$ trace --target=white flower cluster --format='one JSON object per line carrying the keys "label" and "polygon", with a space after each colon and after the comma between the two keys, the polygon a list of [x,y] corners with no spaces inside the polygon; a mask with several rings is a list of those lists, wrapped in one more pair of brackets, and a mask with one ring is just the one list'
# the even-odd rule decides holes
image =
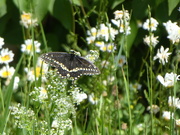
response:
{"label": "white flower cluster", "polygon": [[90,44],[94,43],[95,45],[95,46],[99,47],[100,50],[104,52],[112,52],[116,50],[116,46],[115,45],[112,41],[116,40],[115,39],[115,37],[118,33],[122,33],[128,35],[130,34],[130,28],[129,23],[130,19],[129,15],[130,16],[127,10],[123,11],[122,10],[118,10],[114,12],[115,16],[115,19],[112,19],[111,21],[116,27],[116,29],[112,28],[111,24],[103,24],[103,23],[96,27],[96,28],[94,27],[87,31],[87,33],[88,37],[86,39],[88,44]]}
{"label": "white flower cluster", "polygon": [[130,16],[128,11],[126,10],[118,10],[114,12],[115,16],[115,19],[111,19],[112,23],[117,26],[120,33],[125,33],[123,34],[128,35],[132,32],[130,32],[131,29],[129,25],[130,25]]}
{"label": "white flower cluster", "polygon": [[11,115],[13,115],[15,119],[15,125],[19,128],[23,128],[21,129],[26,128],[26,129],[33,128],[29,126],[34,126],[32,125],[36,124],[36,120],[34,111],[30,109],[25,108],[27,107],[21,106],[21,104],[16,104],[18,105],[10,106],[9,108],[11,111]]}
{"label": "white flower cluster", "polygon": [[[10,82],[12,77],[13,76],[15,71],[14,67],[10,66],[9,63],[11,63],[13,61],[14,57],[14,53],[10,50],[7,48],[2,48],[2,47],[4,44],[4,38],[0,37],[0,50],[1,48],[0,53],[0,64],[5,64],[0,70],[0,77],[6,79],[5,85],[9,85]],[[14,80],[14,85],[13,89],[16,90],[18,88],[19,78],[17,75]]]}
{"label": "white flower cluster", "polygon": [[168,105],[171,107],[177,107],[175,108],[180,109],[180,99],[178,98],[173,97],[175,96],[169,96],[168,101]]}

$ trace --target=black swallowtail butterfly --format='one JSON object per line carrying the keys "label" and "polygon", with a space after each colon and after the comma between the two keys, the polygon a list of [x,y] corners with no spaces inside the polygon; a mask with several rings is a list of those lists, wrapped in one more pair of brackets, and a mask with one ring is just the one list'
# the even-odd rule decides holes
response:
{"label": "black swallowtail butterfly", "polygon": [[76,79],[83,75],[95,75],[100,74],[100,72],[98,68],[93,64],[84,58],[74,54],[74,53],[69,54],[64,52],[49,52],[51,53],[46,53],[41,55],[41,57],[45,62],[45,63],[49,64],[53,67],[55,67],[58,71],[58,72],[62,78],[71,78]]}

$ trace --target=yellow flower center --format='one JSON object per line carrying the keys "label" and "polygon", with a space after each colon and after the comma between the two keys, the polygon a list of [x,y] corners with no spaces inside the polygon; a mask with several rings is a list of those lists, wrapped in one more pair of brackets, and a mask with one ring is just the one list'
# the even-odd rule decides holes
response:
{"label": "yellow flower center", "polygon": [[119,59],[119,64],[122,64],[123,63],[123,59],[121,59],[123,58]]}
{"label": "yellow flower center", "polygon": [[95,37],[97,33],[96,32],[92,32],[92,36],[94,36]]}
{"label": "yellow flower center", "polygon": [[96,44],[101,46],[104,45],[103,42],[97,41]]}
{"label": "yellow flower center", "polygon": [[41,92],[41,93],[46,94],[47,92],[47,90],[46,89],[42,89]]}
{"label": "yellow flower center", "polygon": [[31,19],[31,15],[29,14],[23,14],[22,16],[21,14],[21,19],[24,20],[30,20]]}
{"label": "yellow flower center", "polygon": [[36,72],[36,77],[39,77],[41,75],[41,71],[43,75],[44,74],[44,70],[40,67],[36,67],[35,71],[36,69],[36,71],[35,73],[33,69],[33,72],[34,76]]}
{"label": "yellow flower center", "polygon": [[26,47],[26,50],[30,50],[30,52],[32,48],[32,44],[28,44]]}
{"label": "yellow flower center", "polygon": [[113,50],[113,46],[111,45],[109,45],[108,48],[108,50]]}
{"label": "yellow flower center", "polygon": [[11,72],[7,71],[5,71],[2,73],[2,77],[6,78],[10,76],[11,74]]}
{"label": "yellow flower center", "polygon": [[101,50],[106,51],[107,49],[107,47],[105,46],[101,48],[103,49]]}
{"label": "yellow flower center", "polygon": [[6,56],[2,56],[1,59],[2,61],[6,61],[10,60],[10,56],[8,55],[4,55]]}

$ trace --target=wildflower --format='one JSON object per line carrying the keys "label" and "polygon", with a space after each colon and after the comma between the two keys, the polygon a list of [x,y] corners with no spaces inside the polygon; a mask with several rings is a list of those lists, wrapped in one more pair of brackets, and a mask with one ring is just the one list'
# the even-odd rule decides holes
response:
{"label": "wildflower", "polygon": [[4,38],[0,37],[0,50],[4,44]]}
{"label": "wildflower", "polygon": [[173,97],[175,96],[169,96],[168,98],[168,102],[169,106],[176,107],[179,109],[180,109],[180,99],[178,98]]}
{"label": "wildflower", "polygon": [[157,76],[157,78],[160,82],[160,83],[166,87],[170,87],[174,86],[174,83],[178,80],[179,80],[180,75],[178,75],[174,73],[170,72],[172,73],[166,73],[164,78],[160,75]]}
{"label": "wildflower", "polygon": [[105,43],[102,41],[96,41],[95,44],[97,47],[105,46]]}
{"label": "wildflower", "polygon": [[127,130],[127,127],[128,129],[127,123],[122,123],[121,128],[123,130]]}
{"label": "wildflower", "polygon": [[106,68],[110,65],[109,61],[104,60],[101,62],[101,66],[104,68],[105,67]]}
{"label": "wildflower", "polygon": [[128,10],[123,10],[125,11],[121,10],[117,10],[114,12],[115,18],[116,19],[124,19],[129,20],[130,16]]}
{"label": "wildflower", "polygon": [[144,127],[145,126],[141,123],[137,125],[137,127],[139,131],[143,131]]}
{"label": "wildflower", "polygon": [[176,126],[180,127],[180,119],[176,120],[175,119],[176,125]]}
{"label": "wildflower", "polygon": [[44,100],[48,98],[47,90],[45,88],[41,87],[39,87],[40,92],[39,96],[38,96],[40,100]]}
{"label": "wildflower", "polygon": [[89,101],[93,104],[97,104],[98,103],[98,99],[94,96],[94,94],[93,92],[90,96],[89,94]]}
{"label": "wildflower", "polygon": [[[37,53],[41,52],[40,51],[40,45],[42,44],[37,41],[34,41],[34,43],[32,39],[27,39],[26,41],[25,39],[25,44],[22,44],[21,47],[21,51],[27,54],[31,54],[32,56],[33,52],[33,49],[36,49],[34,51]],[[34,44],[34,48],[33,46]]]}
{"label": "wildflower", "polygon": [[0,77],[5,78],[11,78],[13,75],[15,71],[14,67],[10,67],[7,65],[5,66],[3,66],[1,70],[0,68]]}
{"label": "wildflower", "polygon": [[115,38],[115,34],[116,36],[117,32],[116,30],[112,28],[110,24],[107,26],[104,25],[106,24],[100,24],[100,29],[98,30],[97,37],[102,37],[106,40],[104,41],[108,41],[110,39],[114,40]]}
{"label": "wildflower", "polygon": [[24,128],[28,129],[33,127],[29,127],[33,125],[34,127],[33,120],[35,124],[36,120],[37,121],[35,117],[35,115],[34,111],[30,109],[26,109],[26,107],[22,106],[20,105],[22,104],[18,104],[14,106],[10,106],[9,108],[11,111],[11,115],[14,116],[15,120],[15,126],[17,126],[17,127],[22,129]]}
{"label": "wildflower", "polygon": [[171,53],[168,53],[169,48],[166,48],[165,51],[163,46],[162,45],[160,49],[159,48],[155,57],[154,55],[154,60],[159,59],[159,62],[163,64],[163,65],[168,62],[168,58]]}
{"label": "wildflower", "polygon": [[148,45],[150,48],[150,46],[155,47],[158,43],[160,41],[157,40],[158,36],[154,37],[154,34],[152,34],[149,36],[146,35],[145,39],[144,37],[144,43]]}
{"label": "wildflower", "polygon": [[142,86],[141,84],[137,83],[132,84],[131,82],[130,87],[130,89],[134,90],[137,91],[135,90],[140,90]]}
{"label": "wildflower", "polygon": [[53,120],[51,127],[54,128],[58,128],[59,126],[58,122],[55,118],[55,120]]}
{"label": "wildflower", "polygon": [[65,119],[65,121],[63,117],[63,119],[61,118],[55,118],[52,123],[51,126],[51,127],[55,130],[51,132],[54,132],[50,134],[57,134],[58,132],[58,135],[61,134],[59,135],[64,135],[64,131],[67,130],[71,129],[72,127],[72,121],[69,119]]}
{"label": "wildflower", "polygon": [[29,13],[23,12],[21,16],[21,19],[20,24],[22,24],[25,28],[34,27],[38,25],[38,22],[36,18],[33,18],[31,13]]}
{"label": "wildflower", "polygon": [[72,90],[72,95],[76,103],[78,104],[83,101],[83,100],[87,98],[87,97],[86,93],[82,92],[79,91],[79,88],[75,88],[73,92]]}
{"label": "wildflower", "polygon": [[3,64],[1,63],[7,64],[13,61],[14,54],[11,50],[10,52],[8,48],[5,49],[2,49],[0,53],[0,63]]}
{"label": "wildflower", "polygon": [[[148,106],[147,109],[149,111],[152,113],[156,114],[156,113],[160,111],[160,108],[156,105],[152,105],[152,107]],[[151,109],[152,109],[152,110],[151,111]]]}
{"label": "wildflower", "polygon": [[[14,79],[13,91],[14,90],[16,90],[18,88],[20,80],[18,76],[17,75]],[[8,78],[5,83],[7,87],[7,84],[8,86],[11,80],[11,78]]]}
{"label": "wildflower", "polygon": [[87,35],[90,36],[86,38],[86,39],[88,43],[89,44],[94,42],[97,36],[97,29],[93,27],[93,28],[90,29],[92,30],[87,31]]}
{"label": "wildflower", "polygon": [[175,21],[175,23],[173,23],[170,21],[167,22],[162,24],[165,26],[166,30],[168,33],[168,37],[166,38],[168,38],[172,41],[173,45],[175,43],[179,43],[180,41],[180,28]]}
{"label": "wildflower", "polygon": [[126,62],[126,57],[123,55],[122,54],[118,60],[118,56],[115,57],[115,61],[119,61],[117,62],[118,66],[119,67],[123,67],[123,66],[127,61]]}
{"label": "wildflower", "polygon": [[115,47],[114,43],[107,43],[109,44],[105,44],[105,45],[100,47],[100,50],[104,52],[106,51],[109,52],[114,52],[112,51],[116,50],[116,45]]}
{"label": "wildflower", "polygon": [[37,79],[40,77],[42,77],[42,81],[46,81],[45,73],[47,72],[47,68],[43,68],[44,66],[43,67],[39,66],[38,66],[34,69],[35,68],[31,68],[29,69],[25,68],[25,70],[27,73],[27,79],[30,81],[35,81],[35,77]]}
{"label": "wildflower", "polygon": [[163,111],[163,113],[162,117],[166,120],[170,120],[172,116],[173,119],[174,113],[167,111]]}
{"label": "wildflower", "polygon": [[112,84],[114,82],[115,78],[114,76],[108,76],[106,81],[105,79],[103,82],[103,83],[106,87],[108,84]]}
{"label": "wildflower", "polygon": [[146,20],[146,21],[143,25],[143,27],[144,29],[150,31],[148,30],[152,31],[156,31],[157,27],[159,23],[158,23],[156,19],[155,21],[155,19],[151,17],[151,18]]}
{"label": "wildflower", "polygon": [[119,28],[119,32],[122,33],[126,33],[124,34],[128,35],[132,32],[130,32],[131,29],[129,25],[129,22],[123,20],[119,20],[111,19],[112,23],[118,27]]}
{"label": "wildflower", "polygon": [[90,50],[90,54],[86,55],[86,57],[85,58],[93,63],[94,63],[97,58],[98,60],[99,54],[99,52],[95,50]]}

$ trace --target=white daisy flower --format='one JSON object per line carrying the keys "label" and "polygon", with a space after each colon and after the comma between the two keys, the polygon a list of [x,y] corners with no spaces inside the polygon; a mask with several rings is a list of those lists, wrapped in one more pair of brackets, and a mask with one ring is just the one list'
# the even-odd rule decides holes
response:
{"label": "white daisy flower", "polygon": [[7,65],[5,66],[3,66],[1,70],[0,68],[0,77],[5,78],[11,78],[13,75],[15,71],[14,67],[10,67]]}
{"label": "white daisy flower", "polygon": [[156,31],[158,24],[159,24],[156,19],[155,19],[151,17],[151,18],[146,20],[146,21],[143,25],[143,29],[147,30],[150,31],[148,30],[155,31]]}
{"label": "white daisy flower", "polygon": [[173,23],[170,21],[167,22],[162,24],[165,26],[165,27],[168,33],[168,37],[166,38],[168,38],[172,41],[173,45],[175,43],[179,43],[180,41],[180,28],[175,21],[175,23]]}
{"label": "white daisy flower", "polygon": [[2,49],[0,52],[0,61],[1,65],[2,63],[7,64],[13,61],[14,53],[10,50],[7,48],[6,49]]}
{"label": "white daisy flower", "polygon": [[172,113],[168,111],[163,111],[163,113],[162,117],[166,120],[170,120],[172,116],[173,119],[174,113]]}
{"label": "white daisy flower", "polygon": [[104,37],[105,41],[108,41],[110,39],[114,40],[115,39],[115,35],[119,34],[118,33],[117,31],[112,28],[110,24],[109,24],[108,28],[107,26],[104,25],[106,24],[100,24],[100,29],[98,30],[97,37]]}
{"label": "white daisy flower", "polygon": [[[150,106],[147,107],[147,110],[151,112],[149,113],[154,113],[155,114],[159,112],[160,110],[159,106],[155,105],[152,105],[152,107]],[[152,109],[152,110],[151,111],[151,109]]]}
{"label": "white daisy flower", "polygon": [[128,10],[123,10],[125,11],[121,10],[117,10],[114,12],[115,18],[116,19],[124,19],[129,20],[130,16]]}
{"label": "white daisy flower", "polygon": [[129,25],[129,22],[123,20],[119,20],[111,19],[112,23],[118,27],[119,28],[119,32],[122,33],[126,33],[124,34],[128,35],[132,32],[130,32],[131,29]]}
{"label": "white daisy flower", "polygon": [[25,39],[25,44],[22,44],[21,47],[21,51],[27,54],[31,54],[32,56],[33,52],[33,44],[34,46],[36,54],[37,53],[41,52],[40,51],[40,45],[42,44],[37,41],[34,41],[34,44],[33,41],[32,39],[27,39],[26,41]]}
{"label": "white daisy flower", "polygon": [[174,83],[178,80],[179,80],[180,75],[178,75],[174,73],[170,72],[172,73],[166,73],[164,78],[160,75],[157,76],[157,78],[160,82],[160,83],[166,87],[170,87],[174,86]]}
{"label": "white daisy flower", "polygon": [[116,46],[112,43],[108,43],[110,44],[106,44],[102,46],[100,46],[100,50],[104,52],[106,51],[109,52],[114,52],[112,51],[116,50]]}
{"label": "white daisy flower", "polygon": [[168,98],[168,102],[169,106],[176,107],[179,109],[180,109],[180,99],[178,98],[173,97],[175,96],[169,96]]}
{"label": "white daisy flower", "polygon": [[123,67],[123,66],[127,61],[126,62],[126,57],[123,55],[122,54],[118,60],[118,56],[115,57],[115,61],[118,61],[118,63],[117,63],[119,67]]}
{"label": "white daisy flower", "polygon": [[21,16],[21,20],[20,23],[21,24],[26,28],[28,28],[32,26],[33,27],[38,26],[38,22],[36,18],[33,18],[31,13],[29,13],[23,12]]}
{"label": "white daisy flower", "polygon": [[83,92],[80,92],[78,88],[76,89],[73,91],[72,90],[72,95],[76,103],[78,104],[84,100],[87,99],[87,94]]}
{"label": "white daisy flower", "polygon": [[94,96],[94,94],[93,92],[90,96],[89,94],[89,101],[93,104],[97,104],[98,103],[98,99]]}
{"label": "white daisy flower", "polygon": [[4,38],[0,37],[0,50],[4,44]]}
{"label": "white daisy flower", "polygon": [[144,43],[148,45],[148,46],[152,46],[155,47],[158,43],[160,41],[157,40],[158,36],[154,37],[154,34],[150,35],[152,36],[148,36],[146,35],[144,39]]}
{"label": "white daisy flower", "polygon": [[34,68],[30,68],[28,71],[28,68],[25,68],[25,72],[27,72],[27,79],[30,81],[35,81],[35,77],[38,81],[39,76],[40,77],[42,77],[42,81],[45,82],[46,80],[45,73],[47,73],[47,69],[45,68],[40,67],[42,66],[37,66],[34,71]]}
{"label": "white daisy flower", "polygon": [[168,58],[171,53],[168,53],[169,48],[166,48],[165,51],[163,46],[161,46],[160,50],[159,48],[157,53],[155,57],[154,55],[154,60],[159,59],[159,62],[163,64],[163,65],[168,62]]}

